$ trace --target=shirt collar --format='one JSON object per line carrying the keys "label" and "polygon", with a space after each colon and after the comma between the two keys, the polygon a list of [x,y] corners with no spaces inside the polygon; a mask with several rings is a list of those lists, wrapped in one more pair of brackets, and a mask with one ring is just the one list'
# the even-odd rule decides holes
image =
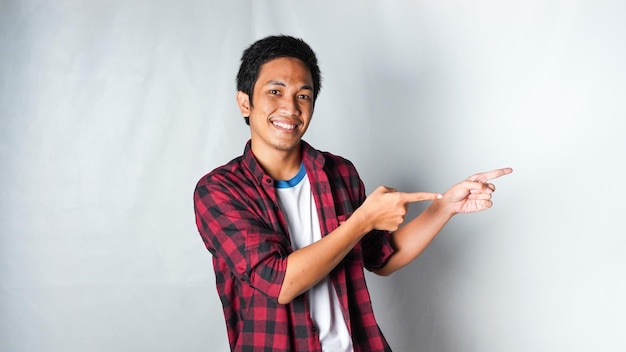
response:
{"label": "shirt collar", "polygon": [[[251,172],[258,184],[264,183],[264,180],[271,180],[271,178],[263,169],[256,159],[251,149],[251,140],[247,140],[242,157],[242,164]],[[307,170],[314,170],[323,168],[325,159],[322,153],[312,147],[305,141],[301,140],[302,162]]]}

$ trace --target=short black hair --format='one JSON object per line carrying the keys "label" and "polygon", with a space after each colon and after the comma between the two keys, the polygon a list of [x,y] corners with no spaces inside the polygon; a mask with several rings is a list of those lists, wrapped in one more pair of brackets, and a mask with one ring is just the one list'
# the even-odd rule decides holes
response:
{"label": "short black hair", "polygon": [[[249,96],[250,104],[252,105],[254,86],[257,80],[261,66],[267,62],[277,58],[286,57],[299,59],[306,65],[310,72],[313,80],[313,102],[317,99],[321,86],[321,74],[315,53],[308,44],[301,39],[285,35],[278,35],[276,36],[269,36],[259,40],[254,43],[245,50],[241,58],[241,64],[237,76],[237,90],[245,93]],[[249,124],[249,117],[244,117],[246,124]]]}

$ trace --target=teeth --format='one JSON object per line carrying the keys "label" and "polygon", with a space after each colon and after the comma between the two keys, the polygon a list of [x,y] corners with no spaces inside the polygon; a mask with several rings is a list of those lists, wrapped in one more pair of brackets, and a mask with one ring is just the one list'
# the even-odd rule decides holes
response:
{"label": "teeth", "polygon": [[274,124],[275,125],[282,128],[291,130],[296,128],[296,125],[292,124],[285,123],[281,122],[273,122]]}

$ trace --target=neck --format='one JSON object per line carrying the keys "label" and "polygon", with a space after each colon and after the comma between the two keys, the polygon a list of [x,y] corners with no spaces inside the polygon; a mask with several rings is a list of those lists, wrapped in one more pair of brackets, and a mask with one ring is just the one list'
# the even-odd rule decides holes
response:
{"label": "neck", "polygon": [[288,180],[294,177],[300,169],[301,163],[301,146],[299,145],[294,149],[286,151],[279,151],[275,150],[271,153],[256,152],[253,144],[252,149],[255,157],[266,173],[276,180]]}

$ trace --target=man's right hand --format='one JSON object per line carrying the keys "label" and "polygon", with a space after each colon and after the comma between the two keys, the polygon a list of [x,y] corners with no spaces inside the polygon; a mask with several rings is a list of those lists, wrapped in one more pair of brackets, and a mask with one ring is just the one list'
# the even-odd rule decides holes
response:
{"label": "man's right hand", "polygon": [[404,218],[407,212],[409,203],[423,201],[441,199],[442,195],[437,193],[423,192],[412,192],[414,193],[399,192],[395,189],[383,186],[379,186],[369,195],[361,206],[356,211],[361,212],[364,219],[369,226],[370,230],[375,229],[379,230],[394,231],[404,222]]}

